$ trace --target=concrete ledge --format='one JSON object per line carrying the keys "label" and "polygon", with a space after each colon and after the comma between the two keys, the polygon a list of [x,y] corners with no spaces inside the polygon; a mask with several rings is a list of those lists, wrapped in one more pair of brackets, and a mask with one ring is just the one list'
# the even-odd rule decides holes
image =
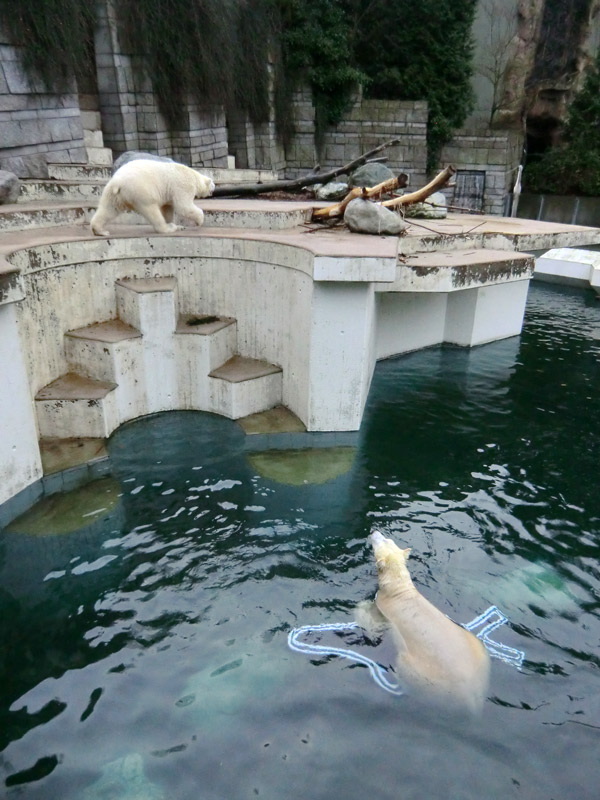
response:
{"label": "concrete ledge", "polygon": [[209,373],[209,377],[223,380],[230,383],[237,383],[254,380],[269,375],[282,372],[281,367],[261,360],[246,358],[235,355],[224,364]]}
{"label": "concrete ledge", "polygon": [[518,280],[529,279],[533,273],[534,260],[532,256],[512,252],[482,249],[466,251],[416,254],[398,264],[396,280],[391,284],[378,284],[375,289],[379,292],[450,292]]}
{"label": "concrete ledge", "polygon": [[0,306],[21,301],[24,297],[24,291],[19,270],[0,256]]}

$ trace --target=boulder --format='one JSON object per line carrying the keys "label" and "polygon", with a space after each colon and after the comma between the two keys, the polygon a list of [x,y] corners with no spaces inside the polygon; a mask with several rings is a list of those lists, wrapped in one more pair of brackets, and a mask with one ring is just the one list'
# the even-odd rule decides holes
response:
{"label": "boulder", "polygon": [[352,232],[382,235],[397,235],[403,232],[408,226],[398,214],[376,203],[360,198],[356,198],[349,203],[344,214],[344,221]]}
{"label": "boulder", "polygon": [[349,183],[350,187],[371,187],[395,177],[395,175],[390,169],[380,162],[371,162],[360,167],[350,175]]}
{"label": "boulder", "polygon": [[118,168],[131,161],[139,159],[169,162],[173,163],[174,159],[167,157],[141,151],[127,151],[121,155],[114,161],[112,169],[114,174]]}
{"label": "boulder", "polygon": [[19,179],[14,173],[4,170],[0,170],[0,204],[10,204],[18,202],[20,191],[20,183]]}
{"label": "boulder", "polygon": [[405,217],[429,219],[442,219],[447,217],[447,207],[445,195],[441,192],[436,192],[428,197],[424,202],[405,206],[404,209]]}
{"label": "boulder", "polygon": [[315,194],[317,199],[325,201],[334,201],[343,199],[349,191],[348,183],[335,181],[330,181],[328,184],[320,185]]}

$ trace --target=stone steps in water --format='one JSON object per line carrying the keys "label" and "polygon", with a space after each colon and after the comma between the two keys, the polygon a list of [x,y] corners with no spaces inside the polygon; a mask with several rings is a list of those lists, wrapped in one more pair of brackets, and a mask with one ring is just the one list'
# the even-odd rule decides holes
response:
{"label": "stone steps in water", "polygon": [[35,402],[40,436],[44,438],[106,438],[117,426],[116,383],[98,380],[72,373],[68,373],[53,381],[39,391],[35,398]]}
{"label": "stone steps in water", "polygon": [[208,375],[211,380],[211,399],[215,412],[233,419],[237,419],[272,408],[281,404],[282,400],[283,381],[281,367],[262,360],[243,357],[236,355]]}
{"label": "stone steps in water", "polygon": [[235,419],[280,405],[282,398],[282,372],[280,367],[258,359],[237,356],[237,322],[233,317],[205,314],[178,313],[177,278],[165,276],[116,280],[115,285],[117,318],[68,331],[63,337],[68,372],[39,391],[36,398],[40,435],[44,438],[105,438],[123,422],[148,414],[177,409],[209,411]]}

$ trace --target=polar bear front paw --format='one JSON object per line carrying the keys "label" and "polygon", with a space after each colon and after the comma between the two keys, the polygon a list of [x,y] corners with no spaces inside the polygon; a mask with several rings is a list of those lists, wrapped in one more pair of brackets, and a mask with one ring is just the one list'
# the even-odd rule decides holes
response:
{"label": "polar bear front paw", "polygon": [[179,230],[183,230],[185,226],[174,224],[176,223],[168,223],[166,226],[165,232],[170,233],[172,233]]}

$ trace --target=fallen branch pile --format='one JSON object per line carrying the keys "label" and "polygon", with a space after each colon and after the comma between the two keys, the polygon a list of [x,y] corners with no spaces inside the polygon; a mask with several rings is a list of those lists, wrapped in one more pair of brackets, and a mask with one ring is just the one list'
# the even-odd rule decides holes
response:
{"label": "fallen branch pile", "polygon": [[276,181],[266,183],[221,185],[216,187],[212,195],[214,197],[236,197],[249,196],[278,191],[298,191],[305,187],[319,183],[325,183],[342,174],[350,173],[367,162],[379,160],[373,157],[390,146],[399,144],[400,138],[390,140],[363,154],[359,157],[341,167],[322,173],[317,165],[310,173],[297,179]]}
{"label": "fallen branch pile", "polygon": [[[346,206],[354,199],[358,197],[371,200],[379,199],[386,194],[392,193],[395,189],[406,185],[407,176],[402,174],[397,178],[391,179],[371,188],[356,188],[351,190],[342,201],[333,205],[314,210],[312,217],[313,221],[324,221],[343,216]],[[449,165],[443,170],[429,183],[420,189],[413,192],[383,201],[381,205],[387,208],[400,208],[408,205],[422,202],[429,196],[443,187],[456,172],[455,166]]]}

